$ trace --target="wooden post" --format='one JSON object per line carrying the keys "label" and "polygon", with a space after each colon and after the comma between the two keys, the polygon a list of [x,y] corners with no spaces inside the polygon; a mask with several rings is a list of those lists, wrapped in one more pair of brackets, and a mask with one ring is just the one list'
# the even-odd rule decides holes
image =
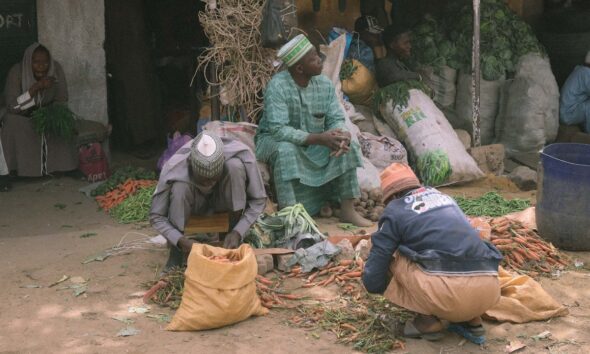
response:
{"label": "wooden post", "polygon": [[215,121],[220,120],[221,109],[220,104],[220,89],[218,83],[217,72],[215,63],[210,63],[208,66],[208,73],[210,85],[210,89],[211,95],[210,94],[211,112],[211,121]]}
{"label": "wooden post", "polygon": [[472,55],[472,113],[473,135],[473,144],[476,148],[481,145],[480,123],[480,82],[481,78],[480,69],[480,0],[473,0],[473,32]]}

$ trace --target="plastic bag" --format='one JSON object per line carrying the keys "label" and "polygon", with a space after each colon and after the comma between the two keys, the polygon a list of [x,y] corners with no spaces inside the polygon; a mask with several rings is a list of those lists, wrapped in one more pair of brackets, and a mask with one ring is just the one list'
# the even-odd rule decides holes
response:
{"label": "plastic bag", "polygon": [[263,11],[261,26],[261,39],[263,47],[268,48],[277,48],[286,43],[287,41],[287,34],[283,22],[281,13],[282,9],[281,2],[280,0],[266,0]]}
{"label": "plastic bag", "polygon": [[164,164],[184,145],[193,139],[190,135],[186,134],[181,134],[178,131],[174,133],[172,138],[167,138],[167,148],[162,154],[159,159],[157,163],[157,169],[161,170]]}
{"label": "plastic bag", "polygon": [[[473,159],[466,151],[464,146],[442,112],[426,94],[419,90],[412,89],[410,95],[407,106],[403,108],[398,105],[394,107],[391,101],[381,105],[381,113],[385,120],[393,129],[398,137],[404,141],[406,147],[418,162],[423,158],[434,156],[445,168],[446,172],[451,174],[441,182],[435,183],[431,186],[449,184],[464,181],[469,181],[485,176]],[[426,164],[425,169],[417,169],[424,181],[424,176],[438,166]],[[446,156],[443,162],[441,156]]]}
{"label": "plastic bag", "polygon": [[[184,290],[180,306],[171,322],[166,329],[172,331],[183,331],[213,329],[233,324],[245,320],[253,315],[260,316],[268,313],[268,309],[262,307],[260,300],[256,292],[257,261],[253,250],[250,246],[244,244],[237,249],[225,249],[202,244],[194,244],[189,256],[185,277]],[[210,256],[225,256],[230,259],[238,261],[235,263],[222,263],[209,259]]]}
{"label": "plastic bag", "polygon": [[86,177],[88,181],[93,183],[107,179],[110,175],[110,171],[107,157],[100,143],[95,142],[95,143],[86,144],[79,147],[79,169]]}
{"label": "plastic bag", "polygon": [[243,122],[237,123],[218,121],[213,121],[206,124],[203,128],[205,130],[215,134],[220,137],[225,137],[237,140],[248,146],[255,153],[255,144],[254,139],[258,125]]}

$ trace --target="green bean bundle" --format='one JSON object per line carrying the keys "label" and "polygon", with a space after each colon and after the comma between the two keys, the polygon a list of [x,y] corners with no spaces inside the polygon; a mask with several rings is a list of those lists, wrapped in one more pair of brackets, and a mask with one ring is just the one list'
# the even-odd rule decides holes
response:
{"label": "green bean bundle", "polygon": [[424,185],[431,186],[437,186],[446,182],[452,173],[452,169],[449,158],[445,152],[439,149],[427,153],[417,158],[417,170]]}
{"label": "green bean bundle", "polygon": [[130,196],[121,203],[110,210],[110,215],[114,217],[119,223],[126,224],[138,222],[147,221],[148,219],[152,196],[156,187],[152,186],[152,187],[141,188],[137,192]]}

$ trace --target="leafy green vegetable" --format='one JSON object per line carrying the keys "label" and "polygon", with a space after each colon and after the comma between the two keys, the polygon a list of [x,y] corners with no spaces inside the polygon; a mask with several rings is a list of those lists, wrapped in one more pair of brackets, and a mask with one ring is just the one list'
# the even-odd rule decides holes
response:
{"label": "leafy green vegetable", "polygon": [[487,216],[496,217],[505,215],[510,213],[524,210],[530,206],[530,201],[525,199],[519,199],[505,200],[502,196],[495,192],[489,192],[478,198],[472,198],[456,197],[454,198],[459,206],[465,214],[472,216]]}
{"label": "leafy green vegetable", "polygon": [[423,183],[428,186],[437,186],[446,182],[452,173],[452,169],[449,158],[445,152],[439,149],[437,150],[431,151],[419,157],[417,161],[417,169]]}
{"label": "leafy green vegetable", "polygon": [[62,138],[71,141],[77,133],[75,124],[76,116],[65,104],[55,103],[48,106],[42,107],[36,110],[32,114],[32,122],[34,131],[40,135],[49,135]]}
{"label": "leafy green vegetable", "polygon": [[339,75],[341,81],[347,80],[351,78],[357,70],[359,68],[354,64],[355,63],[351,60],[348,59],[343,61]]}
{"label": "leafy green vegetable", "polygon": [[[481,5],[480,42],[481,54],[481,69],[483,78],[490,81],[500,79],[508,73],[514,72],[516,64],[521,56],[530,53],[538,53],[544,55],[545,51],[533,33],[532,28],[508,8],[504,0],[482,0]],[[428,15],[414,28],[413,49],[413,54],[418,65],[434,67],[435,71],[443,65],[458,69],[470,69],[472,52],[473,14],[471,1],[454,0],[449,2],[442,16],[439,20]]]}
{"label": "leafy green vegetable", "polygon": [[422,82],[414,80],[408,80],[395,83],[380,89],[374,94],[374,102],[375,110],[378,111],[381,104],[385,103],[392,99],[394,105],[398,105],[401,107],[406,107],[409,99],[409,91],[412,89],[418,89],[429,95],[432,93],[432,90]]}

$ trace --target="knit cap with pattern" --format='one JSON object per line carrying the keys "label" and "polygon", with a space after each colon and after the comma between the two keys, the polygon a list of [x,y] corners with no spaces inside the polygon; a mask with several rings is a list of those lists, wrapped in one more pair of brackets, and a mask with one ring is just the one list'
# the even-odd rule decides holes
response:
{"label": "knit cap with pattern", "polygon": [[200,177],[211,179],[219,177],[222,173],[225,159],[223,152],[223,143],[219,137],[209,132],[201,132],[194,140],[192,144],[189,159],[190,164],[193,174]]}

